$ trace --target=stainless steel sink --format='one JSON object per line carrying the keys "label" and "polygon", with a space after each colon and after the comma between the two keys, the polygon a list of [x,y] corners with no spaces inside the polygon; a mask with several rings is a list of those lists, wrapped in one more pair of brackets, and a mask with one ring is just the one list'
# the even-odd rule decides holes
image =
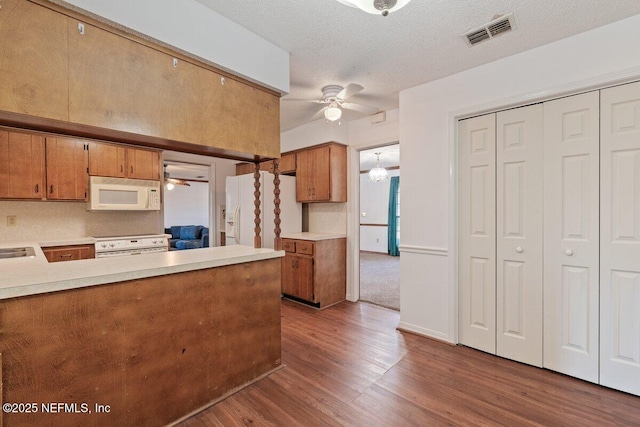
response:
{"label": "stainless steel sink", "polygon": [[31,247],[19,247],[17,248],[0,248],[0,259],[18,258],[35,257],[35,250]]}

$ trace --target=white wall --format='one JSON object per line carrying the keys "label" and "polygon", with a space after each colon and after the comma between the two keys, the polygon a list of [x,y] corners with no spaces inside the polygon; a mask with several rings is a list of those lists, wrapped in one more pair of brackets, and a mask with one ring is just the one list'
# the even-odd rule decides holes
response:
{"label": "white wall", "polygon": [[401,253],[401,327],[452,342],[456,341],[455,238],[455,215],[453,169],[455,132],[455,118],[529,102],[538,101],[604,85],[640,77],[640,15],[609,25],[404,91],[400,93],[400,119],[401,163],[403,174],[401,208],[402,212]]}
{"label": "white wall", "polygon": [[[163,232],[161,216],[160,211],[140,212],[87,212],[85,202],[25,201],[0,201],[0,241],[25,241],[41,243],[53,241],[70,240],[92,236],[134,235],[141,234],[155,234]],[[15,215],[17,219],[17,226],[7,227],[6,215]]]}
{"label": "white wall", "polygon": [[209,182],[189,182],[190,186],[186,186],[176,185],[173,189],[169,191],[165,189],[164,194],[164,223],[166,227],[177,225],[202,225],[208,228],[209,220]]}
{"label": "white wall", "polygon": [[[388,224],[388,211],[390,182],[385,182],[379,183],[367,181],[367,174],[360,174],[360,231],[360,250],[365,251],[388,253],[388,226],[379,226],[379,224]],[[400,170],[390,170],[388,172],[391,177],[400,175]],[[378,226],[365,226],[361,224],[378,224]]]}
{"label": "white wall", "polygon": [[289,93],[289,53],[212,10],[193,0],[172,1],[168,0],[65,0],[69,3],[168,44],[215,63],[222,68],[283,93]]}
{"label": "white wall", "polygon": [[285,152],[320,144],[332,141],[344,144],[349,144],[349,123],[338,124],[338,122],[329,122],[324,119],[322,119],[281,133],[281,152]]}

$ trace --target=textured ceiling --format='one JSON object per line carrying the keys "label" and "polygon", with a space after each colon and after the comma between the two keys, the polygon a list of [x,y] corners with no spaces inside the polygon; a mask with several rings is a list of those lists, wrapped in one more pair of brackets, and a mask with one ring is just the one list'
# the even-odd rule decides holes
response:
{"label": "textured ceiling", "polygon": [[[329,84],[346,85],[353,82],[364,86],[364,90],[348,100],[386,110],[397,108],[399,91],[542,45],[640,13],[640,0],[476,0],[414,0],[402,9],[385,17],[369,14],[332,0],[280,0],[276,2],[259,0],[196,0],[290,53],[291,94],[281,100],[281,131],[310,122],[320,105],[283,101],[288,98],[320,99],[322,87]],[[460,35],[492,20],[493,16],[514,13],[517,30],[469,48]],[[342,119],[347,121],[363,117],[360,113],[346,112]]]}

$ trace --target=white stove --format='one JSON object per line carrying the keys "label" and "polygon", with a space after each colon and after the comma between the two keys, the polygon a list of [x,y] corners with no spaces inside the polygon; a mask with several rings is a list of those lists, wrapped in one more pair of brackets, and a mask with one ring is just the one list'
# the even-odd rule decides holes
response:
{"label": "white stove", "polygon": [[156,235],[122,236],[94,237],[95,258],[121,256],[143,254],[147,253],[164,252],[168,250],[168,236],[164,234]]}

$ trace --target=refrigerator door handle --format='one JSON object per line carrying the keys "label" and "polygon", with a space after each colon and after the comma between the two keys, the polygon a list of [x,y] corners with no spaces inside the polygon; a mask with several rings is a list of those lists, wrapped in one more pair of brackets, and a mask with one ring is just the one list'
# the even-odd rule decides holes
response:
{"label": "refrigerator door handle", "polygon": [[236,205],[234,212],[234,222],[235,220],[234,229],[234,238],[237,244],[240,244],[240,205]]}

